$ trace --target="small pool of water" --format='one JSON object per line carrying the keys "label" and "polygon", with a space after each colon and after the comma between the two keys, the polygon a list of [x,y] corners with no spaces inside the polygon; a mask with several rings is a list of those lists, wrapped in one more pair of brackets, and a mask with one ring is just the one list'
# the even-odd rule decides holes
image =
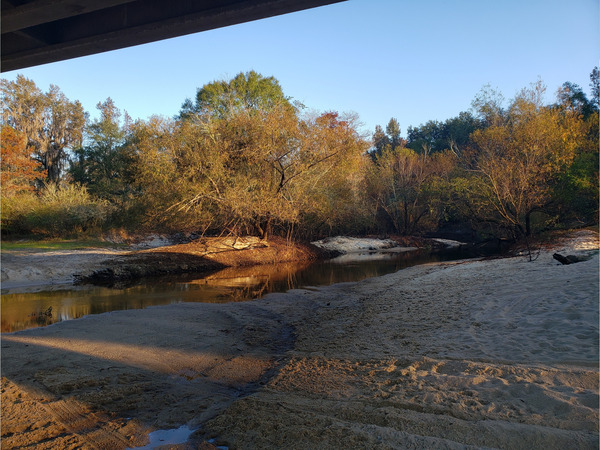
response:
{"label": "small pool of water", "polygon": [[151,450],[161,446],[183,444],[187,441],[194,430],[190,429],[189,427],[184,425],[176,429],[162,430],[157,430],[149,434],[149,444],[145,446],[131,448],[127,450]]}
{"label": "small pool of water", "polygon": [[28,293],[12,293],[3,290],[1,298],[1,332],[13,332],[29,328],[49,325],[60,321],[76,319],[88,315],[128,309],[139,309],[151,306],[185,302],[198,302],[221,303],[252,300],[272,292],[283,292],[296,288],[330,285],[335,283],[359,281],[366,278],[380,276],[408,267],[421,264],[467,258],[475,256],[464,251],[455,250],[433,253],[418,251],[399,253],[366,253],[347,255],[330,260],[313,263],[286,263],[240,268],[230,268],[202,277],[191,275],[139,281],[132,285],[108,288],[95,286],[65,286]]}

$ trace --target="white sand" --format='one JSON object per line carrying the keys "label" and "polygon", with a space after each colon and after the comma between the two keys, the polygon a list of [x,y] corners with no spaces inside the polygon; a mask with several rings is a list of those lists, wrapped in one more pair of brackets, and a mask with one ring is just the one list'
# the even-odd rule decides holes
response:
{"label": "white sand", "polygon": [[457,248],[463,245],[465,245],[465,243],[459,241],[447,239],[438,238],[434,238],[433,240],[440,243],[444,245],[448,248]]}
{"label": "white sand", "polygon": [[396,251],[405,251],[416,250],[416,247],[400,247],[398,243],[390,239],[363,238],[359,238],[340,236],[335,236],[312,242],[310,243],[323,249],[337,251],[344,254],[349,253],[381,251],[387,251],[391,252]]}

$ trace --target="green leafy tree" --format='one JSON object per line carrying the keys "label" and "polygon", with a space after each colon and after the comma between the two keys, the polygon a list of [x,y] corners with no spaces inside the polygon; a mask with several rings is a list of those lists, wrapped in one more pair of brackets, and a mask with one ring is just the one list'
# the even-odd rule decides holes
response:
{"label": "green leafy tree", "polygon": [[443,122],[431,120],[417,127],[413,127],[409,126],[407,130],[407,147],[419,153],[427,153],[441,151],[448,147],[446,147]]}
{"label": "green leafy tree", "polygon": [[409,127],[407,133],[407,141],[406,146],[417,152],[432,153],[450,150],[458,155],[464,147],[468,146],[470,136],[475,130],[483,127],[482,121],[476,118],[470,112],[461,112],[458,116],[448,119],[444,122],[434,121],[429,121],[424,124],[417,127]]}
{"label": "green leafy tree", "polygon": [[132,156],[129,148],[126,144],[126,133],[131,121],[125,115],[125,125],[121,125],[121,112],[110,98],[105,101],[96,104],[101,116],[86,127],[86,137],[84,146],[74,151],[75,158],[71,166],[71,173],[75,181],[82,183],[87,186],[90,193],[109,199],[115,199],[127,192],[130,179],[128,172],[129,168],[132,163]]}
{"label": "green leafy tree", "polygon": [[391,118],[386,127],[386,132],[389,137],[390,143],[392,150],[402,145],[401,131],[399,123],[396,118]]}
{"label": "green leafy tree", "polygon": [[390,140],[380,125],[376,125],[372,138],[374,149],[371,156],[375,157],[382,154],[382,153],[390,144]]}
{"label": "green leafy tree", "polygon": [[374,148],[371,152],[372,159],[374,159],[381,155],[385,150],[394,150],[397,148],[406,146],[406,141],[401,136],[401,130],[397,119],[391,118],[386,127],[385,133],[381,126],[377,125],[374,133],[372,137],[372,141]]}
{"label": "green leafy tree", "polygon": [[470,135],[475,131],[482,128],[484,125],[469,112],[460,112],[458,116],[449,119],[444,122],[444,130],[443,134],[444,138],[442,145],[436,144],[436,150],[440,152],[440,147],[443,147],[443,150],[449,149],[457,155],[460,156],[465,149],[469,147],[470,141]]}
{"label": "green leafy tree", "polygon": [[595,106],[597,111],[600,106],[600,100],[599,102],[600,94],[600,75],[598,67],[594,67],[594,68],[590,75],[590,86],[592,94],[592,98],[590,101],[591,104]]}
{"label": "green leafy tree", "polygon": [[582,114],[585,119],[597,111],[597,108],[593,102],[590,102],[580,86],[566,81],[559,89],[557,94],[558,100],[558,107],[567,108],[578,113]]}
{"label": "green leafy tree", "polygon": [[213,118],[225,118],[242,111],[267,111],[282,106],[289,109],[294,110],[289,98],[285,96],[279,83],[274,77],[265,77],[253,70],[245,73],[241,73],[229,81],[221,80],[207,84],[198,90],[194,101],[187,99],[182,106],[179,117],[186,118],[208,114]]}

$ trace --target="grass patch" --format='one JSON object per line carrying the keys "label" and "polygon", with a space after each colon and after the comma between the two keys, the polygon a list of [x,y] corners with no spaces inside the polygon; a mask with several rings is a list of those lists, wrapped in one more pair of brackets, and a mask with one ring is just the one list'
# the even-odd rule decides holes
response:
{"label": "grass patch", "polygon": [[59,239],[43,240],[12,240],[8,241],[3,239],[0,246],[1,250],[40,250],[44,251],[67,250],[80,250],[92,248],[128,248],[127,244],[118,244],[97,239],[81,239],[63,240]]}

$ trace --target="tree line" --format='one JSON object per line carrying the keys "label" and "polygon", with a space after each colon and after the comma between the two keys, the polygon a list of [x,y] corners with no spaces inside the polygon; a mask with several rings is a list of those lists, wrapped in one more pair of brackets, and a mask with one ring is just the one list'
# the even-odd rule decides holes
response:
{"label": "tree line", "polygon": [[517,239],[547,229],[598,223],[598,68],[591,73],[592,99],[588,99],[580,87],[568,82],[562,85],[553,104],[544,104],[545,88],[540,81],[522,90],[506,106],[501,94],[486,86],[472,102],[472,109],[444,122],[432,121],[408,129],[404,139],[398,121],[392,118],[384,129],[378,125],[370,137],[359,132],[357,117],[334,112],[306,113],[302,105],[285,96],[277,80],[254,72],[241,73],[230,80],[213,81],[198,89],[194,98],[185,100],[177,117],[168,118],[157,116],[134,121],[109,99],[98,104],[98,117],[92,120],[79,102],[68,100],[56,85],[44,92],[22,75],[14,81],[2,80],[2,233],[6,235],[34,234],[52,236],[87,233],[95,234],[117,229],[148,232],[194,231],[204,234],[273,235],[307,239],[334,234],[418,234],[453,229],[469,229],[472,233]]}

